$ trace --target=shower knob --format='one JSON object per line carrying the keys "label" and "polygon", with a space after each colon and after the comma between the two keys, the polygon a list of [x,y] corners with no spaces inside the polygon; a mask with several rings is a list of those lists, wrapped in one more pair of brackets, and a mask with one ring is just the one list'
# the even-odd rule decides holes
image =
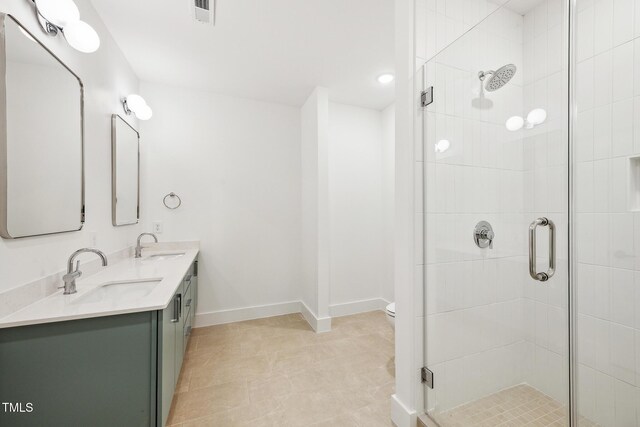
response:
{"label": "shower knob", "polygon": [[480,248],[485,248],[489,247],[491,250],[493,247],[493,242],[495,235],[491,225],[486,221],[480,221],[475,227],[473,236],[475,244]]}

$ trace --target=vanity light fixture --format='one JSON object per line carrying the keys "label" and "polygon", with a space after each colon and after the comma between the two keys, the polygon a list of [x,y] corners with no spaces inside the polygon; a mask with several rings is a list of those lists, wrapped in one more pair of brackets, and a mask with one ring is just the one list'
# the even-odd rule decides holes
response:
{"label": "vanity light fixture", "polygon": [[124,110],[127,115],[134,114],[138,119],[143,120],[149,120],[152,116],[152,109],[148,106],[146,102],[140,95],[135,94],[131,94],[122,100]]}
{"label": "vanity light fixture", "polygon": [[391,83],[394,79],[394,75],[392,74],[387,73],[380,75],[377,79],[379,83],[383,84],[387,84]]}
{"label": "vanity light fixture", "polygon": [[79,51],[85,53],[91,53],[96,51],[100,45],[100,39],[97,33],[90,25],[85,22],[80,20],[80,15],[77,5],[71,0],[33,0],[36,7],[37,17],[40,24],[45,32],[52,36],[56,36],[61,31],[70,46]]}

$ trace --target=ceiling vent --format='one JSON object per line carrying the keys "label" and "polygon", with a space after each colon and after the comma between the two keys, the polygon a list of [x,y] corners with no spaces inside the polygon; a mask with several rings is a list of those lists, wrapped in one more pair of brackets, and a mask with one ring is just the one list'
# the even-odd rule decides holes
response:
{"label": "ceiling vent", "polygon": [[198,22],[206,24],[215,25],[215,18],[216,0],[190,0],[194,2],[193,3],[194,19]]}

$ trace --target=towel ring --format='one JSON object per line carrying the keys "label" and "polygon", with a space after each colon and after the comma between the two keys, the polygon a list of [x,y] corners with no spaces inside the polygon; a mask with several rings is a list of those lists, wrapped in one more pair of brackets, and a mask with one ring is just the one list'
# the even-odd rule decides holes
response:
{"label": "towel ring", "polygon": [[[172,192],[168,194],[163,198],[163,204],[169,209],[176,209],[180,207],[182,202],[181,199],[176,193]],[[167,204],[167,198],[169,198],[169,197],[173,198],[177,198],[178,202],[178,203],[176,206],[172,207]]]}

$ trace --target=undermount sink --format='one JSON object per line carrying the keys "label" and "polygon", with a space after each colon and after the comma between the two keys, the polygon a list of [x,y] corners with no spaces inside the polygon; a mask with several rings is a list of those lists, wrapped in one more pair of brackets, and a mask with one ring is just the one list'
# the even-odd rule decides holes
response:
{"label": "undermount sink", "polygon": [[172,259],[180,257],[185,255],[185,252],[176,252],[172,253],[162,253],[152,254],[145,257],[146,260],[160,261]]}
{"label": "undermount sink", "polygon": [[142,279],[108,282],[98,287],[77,299],[74,303],[95,303],[104,301],[108,299],[127,300],[134,300],[142,298],[150,294],[156,286],[163,279],[155,278],[149,279]]}

